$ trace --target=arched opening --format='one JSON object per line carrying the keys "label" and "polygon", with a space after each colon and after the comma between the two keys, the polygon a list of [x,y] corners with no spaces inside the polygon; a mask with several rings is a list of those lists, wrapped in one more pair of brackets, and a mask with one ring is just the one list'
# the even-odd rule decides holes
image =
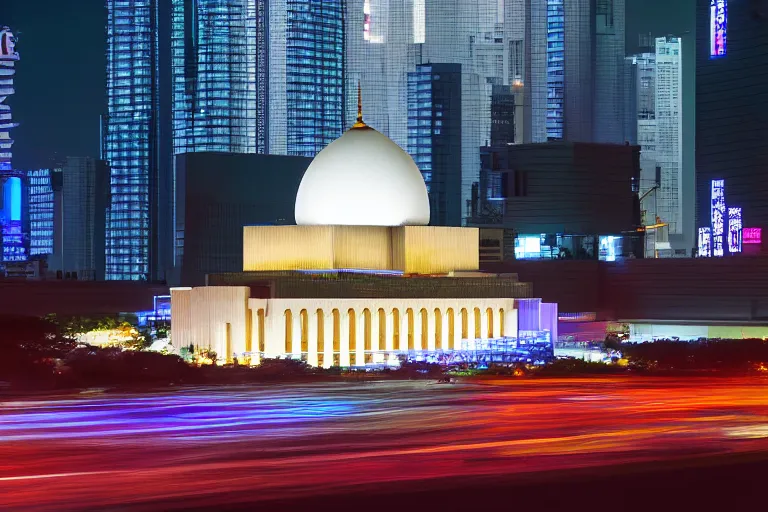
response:
{"label": "arched opening", "polygon": [[387,333],[386,316],[386,312],[381,307],[378,311],[378,351],[382,352],[386,350],[386,337]]}
{"label": "arched opening", "polygon": [[325,332],[324,325],[324,314],[322,309],[316,309],[317,329],[317,343],[318,365],[319,367],[323,367],[324,363],[325,341],[324,336]]}
{"label": "arched opening", "polygon": [[429,316],[428,311],[424,308],[420,309],[421,332],[421,336],[420,347],[422,351],[428,351],[429,323]]}
{"label": "arched opening", "polygon": [[435,308],[434,312],[435,330],[435,346],[436,350],[442,350],[443,324],[443,317],[442,313],[439,308]]}
{"label": "arched opening", "polygon": [[350,365],[354,366],[358,363],[357,360],[357,355],[356,346],[357,348],[356,329],[357,322],[356,315],[354,309],[350,308],[348,311],[348,323],[350,363]]}
{"label": "arched opening", "polygon": [[504,338],[505,334],[505,313],[503,308],[502,307],[499,311],[499,336]]}
{"label": "arched opening", "polygon": [[487,331],[487,335],[488,339],[493,339],[494,335],[494,318],[493,309],[489,307],[486,310]]}
{"label": "arched opening", "polygon": [[460,312],[461,316],[461,325],[462,323],[461,335],[462,339],[468,339],[469,335],[468,322],[468,312],[466,308],[462,308]]}
{"label": "arched opening", "polygon": [[447,346],[448,350],[453,350],[455,342],[455,314],[453,308],[449,308],[447,311],[448,327],[448,340]]}
{"label": "arched opening", "polygon": [[259,309],[257,313],[258,323],[257,329],[258,335],[258,350],[262,355],[265,350],[265,309]]}
{"label": "arched opening", "polygon": [[301,332],[301,342],[300,349],[303,358],[307,354],[309,350],[308,346],[309,334],[308,313],[306,309],[302,309],[300,312]]}
{"label": "arched opening", "polygon": [[340,313],[338,309],[332,309],[333,329],[333,338],[332,342],[333,354],[333,366],[340,366],[340,331],[341,327],[340,322]]}
{"label": "arched opening", "polygon": [[367,307],[363,312],[363,325],[364,341],[363,339],[365,364],[372,363],[372,315],[370,310]]}
{"label": "arched opening", "polygon": [[284,350],[284,354],[288,355],[291,353],[293,334],[293,316],[291,310],[285,310],[284,314],[285,318],[285,331]]}
{"label": "arched opening", "polygon": [[393,331],[393,350],[398,351],[400,350],[400,316],[399,309],[395,308],[393,310],[393,323],[392,327]]}
{"label": "arched opening", "polygon": [[475,339],[482,339],[481,324],[481,313],[480,309],[476,307],[474,310],[474,335]]}
{"label": "arched opening", "polygon": [[407,321],[407,350],[414,350],[414,311],[409,307],[406,311]]}

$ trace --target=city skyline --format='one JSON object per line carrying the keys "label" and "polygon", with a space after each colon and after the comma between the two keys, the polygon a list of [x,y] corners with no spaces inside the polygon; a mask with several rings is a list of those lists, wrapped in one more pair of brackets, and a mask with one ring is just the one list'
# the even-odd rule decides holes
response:
{"label": "city skyline", "polygon": [[[15,129],[16,144],[14,150],[15,166],[27,169],[46,167],[69,156],[99,157],[100,115],[104,114],[105,92],[106,41],[105,36],[106,14],[103,0],[83,0],[76,11],[55,0],[11,1],[0,7],[2,23],[13,28],[24,49],[24,61],[19,64],[16,82],[18,91],[13,100],[14,116],[21,125]],[[637,42],[638,34],[650,32],[653,36],[680,35],[694,31],[694,0],[670,3],[662,0],[626,0],[626,50],[628,55],[639,52]],[[62,50],[61,41],[71,41],[78,58],[61,58],[67,53]],[[52,76],[57,76],[55,88],[50,86]],[[346,98],[348,113],[351,100]]]}

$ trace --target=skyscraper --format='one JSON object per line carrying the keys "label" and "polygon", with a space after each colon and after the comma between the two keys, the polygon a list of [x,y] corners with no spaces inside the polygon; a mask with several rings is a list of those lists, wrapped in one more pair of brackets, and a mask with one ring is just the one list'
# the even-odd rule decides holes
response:
{"label": "skyscraper", "polygon": [[238,153],[265,153],[267,140],[266,110],[267,92],[267,0],[173,0],[171,37],[172,55],[174,154],[203,151],[214,151]]}
{"label": "skyscraper", "polygon": [[28,255],[27,248],[23,227],[22,210],[24,173],[12,170],[12,149],[13,141],[10,136],[10,130],[18,125],[12,121],[11,107],[4,103],[7,97],[15,93],[14,84],[15,62],[19,60],[19,53],[15,50],[16,40],[14,35],[8,27],[1,27],[0,32],[0,186],[2,201],[0,211],[0,244],[2,248],[2,262],[25,261]]}
{"label": "skyscraper", "polygon": [[346,127],[344,120],[344,0],[273,0],[269,7],[269,43],[270,53],[269,76],[269,153],[274,154],[285,154],[299,156],[314,156],[327,145],[340,136]]}
{"label": "skyscraper", "polygon": [[456,64],[424,64],[417,66],[417,70],[408,74],[408,151],[421,171],[430,197],[430,224],[437,226],[460,226],[462,221],[461,184],[462,118],[462,77],[461,66]]}
{"label": "skyscraper", "polygon": [[668,223],[670,236],[683,234],[683,180],[682,147],[683,143],[682,66],[681,39],[676,37],[662,37],[656,39],[655,115],[656,127],[656,161],[661,170],[660,188],[658,192],[658,215],[664,223]]}
{"label": "skyscraper", "polygon": [[624,19],[625,15],[625,0],[597,0],[590,2],[572,2],[561,0],[525,0],[525,83],[526,91],[524,141],[529,142],[543,142],[549,140],[560,140],[607,143],[625,143],[626,81],[630,75],[625,63]]}
{"label": "skyscraper", "polygon": [[166,102],[162,99],[160,59],[165,56],[160,27],[161,17],[169,14],[168,0],[107,0],[107,113],[103,137],[103,157],[111,164],[111,201],[107,217],[106,246],[106,278],[113,280],[151,280],[160,277],[162,264],[161,244],[170,244],[169,232],[162,229],[167,221],[167,201],[160,192],[167,192],[170,163],[166,150],[167,142],[160,137],[168,131],[160,129],[168,120],[166,116]]}
{"label": "skyscraper", "polygon": [[54,248],[54,216],[55,210],[54,199],[55,187],[60,190],[61,176],[61,169],[52,169],[48,168],[26,171],[29,232],[29,256],[47,256],[53,254]]}

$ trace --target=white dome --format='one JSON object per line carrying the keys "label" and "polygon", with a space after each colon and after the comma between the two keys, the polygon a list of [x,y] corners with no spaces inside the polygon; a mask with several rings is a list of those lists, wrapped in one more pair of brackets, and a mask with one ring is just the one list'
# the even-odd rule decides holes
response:
{"label": "white dome", "polygon": [[350,130],[319,153],[311,163],[304,176],[298,190],[295,208],[295,217],[298,225],[336,225],[381,226],[427,225],[430,219],[430,205],[426,187],[421,173],[411,157],[386,136],[369,127],[363,125]]}

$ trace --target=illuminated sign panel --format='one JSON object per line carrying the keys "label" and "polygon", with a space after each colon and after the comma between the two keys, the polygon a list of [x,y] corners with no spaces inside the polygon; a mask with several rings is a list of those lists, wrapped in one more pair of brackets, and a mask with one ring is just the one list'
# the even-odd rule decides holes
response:
{"label": "illuminated sign panel", "polygon": [[712,255],[715,257],[722,257],[725,253],[725,234],[726,210],[724,184],[724,180],[712,180],[711,185],[711,219],[712,241]]}
{"label": "illuminated sign panel", "polygon": [[728,247],[729,253],[742,253],[742,208],[738,207],[728,208]]}
{"label": "illuminated sign panel", "polygon": [[742,228],[742,243],[746,245],[762,245],[762,228]]}
{"label": "illuminated sign panel", "polygon": [[727,0],[710,0],[710,57],[721,57],[726,55],[727,31]]}
{"label": "illuminated sign panel", "polygon": [[698,253],[700,257],[712,257],[712,252],[711,227],[703,227],[699,228],[698,241]]}

